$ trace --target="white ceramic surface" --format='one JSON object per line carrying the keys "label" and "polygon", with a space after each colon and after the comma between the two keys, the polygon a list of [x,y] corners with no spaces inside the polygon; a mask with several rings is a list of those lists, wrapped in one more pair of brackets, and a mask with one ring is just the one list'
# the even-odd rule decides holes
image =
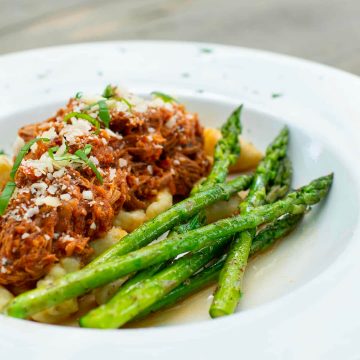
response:
{"label": "white ceramic surface", "polygon": [[0,56],[0,144],[8,149],[20,125],[46,118],[78,91],[99,92],[110,82],[124,86],[137,93],[146,94],[155,89],[170,93],[186,103],[190,109],[199,112],[202,124],[218,126],[238,103],[244,103],[244,135],[261,148],[265,147],[284,123],[289,125],[291,132],[290,155],[295,167],[294,186],[301,185],[315,177],[335,171],[335,183],[327,200],[312,211],[299,229],[271,252],[251,262],[246,277],[245,294],[236,315],[210,322],[207,316],[206,299],[189,302],[182,318],[168,316],[161,324],[169,326],[111,331],[90,330],[43,325],[0,316],[0,354],[10,355],[14,358],[46,359],[69,359],[123,356],[130,359],[166,359],[240,357],[263,359],[349,359],[360,357],[357,342],[360,326],[358,306],[360,302],[358,255],[360,251],[359,219],[360,172],[357,162],[359,155],[360,82],[357,77],[320,65],[279,55],[244,49],[208,44],[161,42],[111,42],[59,47]]}

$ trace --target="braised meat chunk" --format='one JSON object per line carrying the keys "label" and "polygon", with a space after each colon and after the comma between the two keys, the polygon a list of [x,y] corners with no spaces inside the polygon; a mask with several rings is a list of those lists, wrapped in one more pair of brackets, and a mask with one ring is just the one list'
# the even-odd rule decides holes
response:
{"label": "braised meat chunk", "polygon": [[188,195],[193,185],[209,171],[210,163],[204,151],[203,131],[196,114],[187,112],[184,106],[173,101],[169,102],[157,97],[150,100],[145,100],[112,87],[112,97],[74,98],[54,116],[43,122],[26,126],[19,130],[20,145],[35,138],[45,139],[34,143],[22,161],[15,176],[16,188],[5,213],[0,218],[0,285],[5,285],[12,289],[28,288],[47,273],[52,265],[64,257],[77,256],[84,265],[92,253],[90,242],[103,235],[111,229],[115,217],[121,209],[130,210],[145,209],[162,189],[168,188],[173,196],[182,197]]}

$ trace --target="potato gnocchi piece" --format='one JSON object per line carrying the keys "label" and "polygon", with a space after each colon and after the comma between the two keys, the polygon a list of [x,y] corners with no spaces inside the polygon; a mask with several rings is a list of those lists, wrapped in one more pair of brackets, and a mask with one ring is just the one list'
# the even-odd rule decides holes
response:
{"label": "potato gnocchi piece", "polygon": [[[76,313],[79,309],[77,298],[73,298],[75,299],[70,299],[60,304],[38,313],[32,316],[33,320],[44,323],[57,323],[65,319],[72,314]],[[72,272],[80,269],[80,261],[75,258],[63,258],[61,262],[53,266],[49,273],[42,279],[37,282],[37,287],[39,288],[48,286],[53,284],[54,281],[70,272]]]}
{"label": "potato gnocchi piece", "polygon": [[0,190],[2,190],[7,182],[10,180],[10,172],[12,168],[12,162],[10,158],[8,156],[4,155],[0,155]]}
{"label": "potato gnocchi piece", "polygon": [[114,227],[108,231],[105,236],[90,243],[91,246],[94,250],[94,257],[98,256],[113,245],[117,243],[122,238],[127,235],[127,231],[126,231],[121,228],[117,227]]}
{"label": "potato gnocchi piece", "polygon": [[173,198],[169,190],[170,189],[164,189],[157,194],[156,200],[149,205],[145,211],[141,210],[129,211],[121,210],[115,219],[114,225],[123,229],[128,232],[131,232],[148,220],[149,220],[168,209],[172,206],[173,202]]}
{"label": "potato gnocchi piece", "polygon": [[163,212],[169,209],[173,204],[173,198],[169,190],[168,189],[164,189],[157,194],[157,198],[154,202],[150,204],[146,210],[146,214],[147,220],[151,219]]}
{"label": "potato gnocchi piece", "polygon": [[[155,201],[148,206],[146,210],[127,211],[121,210],[115,221],[115,226],[119,226],[121,228],[114,227],[102,238],[91,243],[91,245],[95,251],[95,255],[97,256],[118,241],[128,233],[126,231],[131,232],[148,220],[163,212],[172,206],[173,200],[171,193],[167,188],[158,193]],[[127,276],[114,282],[97,289],[92,292],[98,305],[104,304],[106,302],[110,299],[127,279]]]}
{"label": "potato gnocchi piece", "polygon": [[[241,137],[240,136],[240,141],[241,151],[240,156],[236,164],[231,167],[230,170],[232,172],[237,172],[246,171],[255,168],[261,160],[263,156],[262,152],[257,149],[252,143],[248,142]],[[204,131],[204,146],[205,152],[208,156],[213,157],[214,149],[217,142],[221,137],[221,134],[220,130],[212,128],[206,128]]]}
{"label": "potato gnocchi piece", "polygon": [[147,218],[144,210],[140,210],[130,211],[121,210],[115,219],[114,224],[117,227],[119,227],[123,229],[128,232],[132,232],[134,230],[146,221]]}
{"label": "potato gnocchi piece", "polygon": [[4,287],[0,285],[0,312],[5,309],[6,305],[14,298],[13,294]]}
{"label": "potato gnocchi piece", "polygon": [[207,222],[210,223],[214,222],[221,219],[232,216],[238,210],[238,206],[242,200],[242,198],[237,194],[233,196],[227,201],[220,201],[215,203],[207,208],[206,211]]}

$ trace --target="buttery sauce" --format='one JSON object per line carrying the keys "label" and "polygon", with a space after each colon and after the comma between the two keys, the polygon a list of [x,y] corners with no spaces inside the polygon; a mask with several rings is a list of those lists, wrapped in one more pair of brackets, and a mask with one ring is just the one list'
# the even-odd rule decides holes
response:
{"label": "buttery sauce", "polygon": [[[257,256],[249,262],[244,280],[244,295],[241,300],[237,311],[243,311],[254,307],[266,302],[270,301],[288,291],[295,284],[291,275],[284,271],[284,262],[288,257],[288,251],[287,247],[295,245],[293,241],[278,241],[273,247],[264,253]],[[140,328],[147,327],[168,326],[196,322],[209,320],[211,319],[208,312],[216,285],[213,284],[190,296],[172,307],[165,309],[150,315],[143,319],[126,324],[123,328]],[[78,318],[94,307],[94,299],[89,295],[82,298],[81,311],[73,318],[61,323],[61,325],[72,326],[78,326]]]}

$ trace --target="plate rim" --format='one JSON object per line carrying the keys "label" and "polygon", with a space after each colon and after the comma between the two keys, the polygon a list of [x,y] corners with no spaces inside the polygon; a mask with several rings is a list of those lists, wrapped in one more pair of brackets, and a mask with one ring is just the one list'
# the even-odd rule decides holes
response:
{"label": "plate rim", "polygon": [[[203,42],[194,42],[154,40],[130,40],[126,41],[107,41],[91,42],[45,47],[36,49],[32,49],[0,55],[0,66],[4,58],[8,59],[12,57],[25,57],[35,53],[45,53],[62,50],[70,51],[74,48],[85,46],[95,47],[105,45],[125,45],[140,46],[144,43],[164,46],[168,45],[183,46],[194,45],[199,47],[203,46],[221,49],[225,48],[230,51],[245,52],[250,55],[254,54],[261,57],[270,58],[276,61],[281,60],[302,67],[305,65],[312,68],[320,69],[326,72],[330,72],[340,78],[344,78],[348,81],[360,83],[360,77],[356,75],[327,65],[314,62],[283,54],[278,54],[267,51],[242,47]],[[258,317],[269,311],[269,307],[281,307],[284,299],[295,295],[290,293],[253,309],[247,310],[246,313],[234,315],[234,318],[227,318],[221,319],[211,322],[203,322],[188,324],[182,324],[164,328],[127,329],[121,330],[122,336],[128,340],[134,334],[139,338],[140,332],[144,341],[149,332],[164,336],[170,341],[172,335],[176,332],[180,333],[184,338],[188,338],[188,328],[192,328],[195,331],[207,331],[210,326],[211,331],[228,328],[236,328],[235,322],[237,317],[241,316],[245,322],[248,322],[250,317],[256,312]],[[64,329],[72,334],[86,331],[90,333],[95,333],[104,340],[104,336],[111,336],[113,339],[120,334],[118,330],[106,331],[106,335],[102,330],[70,328],[63,328],[55,326],[43,324],[33,324],[29,322],[1,317],[2,322],[6,323],[11,322],[14,328],[22,327],[26,328],[31,327],[31,329],[26,329],[26,332],[38,328],[41,334],[45,332],[62,333]],[[293,292],[296,293],[304,292],[304,288],[314,281],[317,282],[323,274],[319,275],[308,283]],[[336,262],[338,267],[339,257]],[[0,325],[1,332],[2,325]]]}

